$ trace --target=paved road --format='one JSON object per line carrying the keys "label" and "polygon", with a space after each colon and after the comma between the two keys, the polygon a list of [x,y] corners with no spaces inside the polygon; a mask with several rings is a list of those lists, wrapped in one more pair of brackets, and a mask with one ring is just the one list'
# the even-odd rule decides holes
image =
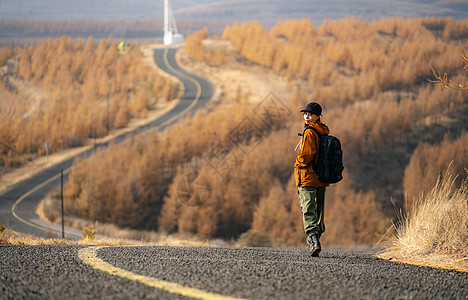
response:
{"label": "paved road", "polygon": [[370,252],[356,251],[336,251],[324,250],[320,258],[309,258],[305,249],[182,247],[127,247],[51,246],[2,246],[0,250],[0,299],[188,299],[192,298],[211,299],[222,299],[226,297],[254,299],[468,299],[468,273],[394,263],[377,259]]}
{"label": "paved road", "polygon": [[[60,174],[61,170],[65,170],[64,181],[68,181],[68,173],[76,156],[58,164],[53,166],[43,171],[29,179],[20,182],[0,196],[0,221],[3,225],[16,231],[31,234],[38,236],[44,236],[53,234],[61,237],[61,227],[47,224],[41,221],[35,213],[36,208],[39,202],[52,190],[60,187]],[[175,76],[181,80],[184,86],[184,93],[179,103],[169,112],[149,124],[140,127],[131,132],[123,134],[115,138],[112,142],[121,142],[127,137],[146,131],[152,128],[162,130],[190,112],[193,112],[202,107],[209,101],[213,93],[213,87],[208,81],[185,71],[178,66],[175,59],[176,48],[160,48],[155,50],[154,54],[154,58],[159,67],[164,71]],[[71,229],[66,229],[68,238],[77,238],[82,236],[79,232]],[[93,151],[92,149],[81,154],[83,156],[89,156]],[[103,143],[96,146],[105,148],[109,143]]]}

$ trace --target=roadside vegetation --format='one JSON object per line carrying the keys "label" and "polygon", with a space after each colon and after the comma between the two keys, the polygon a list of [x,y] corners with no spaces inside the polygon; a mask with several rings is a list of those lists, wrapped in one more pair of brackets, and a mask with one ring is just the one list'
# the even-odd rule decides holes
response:
{"label": "roadside vegetation", "polygon": [[0,245],[75,245],[80,244],[84,245],[93,244],[125,244],[125,242],[116,240],[114,241],[105,241],[105,242],[94,239],[83,239],[78,241],[65,239],[55,238],[41,238],[31,235],[16,232],[10,229],[6,229],[2,232],[0,232]]}
{"label": "roadside vegetation", "polygon": [[[464,174],[460,165],[454,165],[450,162],[445,173],[441,174],[440,167],[447,165],[448,161],[454,157],[465,157],[468,140],[468,135],[464,131],[459,139],[452,143],[446,140],[438,145],[432,145],[422,144],[418,146],[405,172],[405,179],[404,186],[408,186],[404,212],[400,211],[399,220],[396,224],[396,233],[386,240],[386,248],[377,255],[385,259],[401,261],[416,264],[428,265],[437,267],[452,268],[468,273],[468,169],[464,163]],[[468,81],[454,82],[448,79],[445,72],[443,76],[433,70],[436,80],[430,81],[441,86],[466,92],[468,91]],[[430,191],[428,187],[436,180],[427,175],[434,174],[439,172],[434,186]],[[461,51],[465,65],[464,69],[468,69],[468,60],[463,49]],[[419,196],[412,188],[416,187],[415,180],[419,181]],[[426,158],[432,158],[429,162]],[[453,178],[453,174],[459,174]]]}
{"label": "roadside vegetation", "polygon": [[395,234],[386,245],[386,249],[377,256],[382,258],[427,265],[447,267],[468,271],[468,176],[463,177],[461,184],[456,184],[457,180],[447,172],[444,177],[440,177],[433,189],[427,193],[421,193],[419,197],[412,205],[412,209],[406,214],[400,217]]}
{"label": "roadside vegetation", "polygon": [[184,237],[166,236],[161,236],[153,241],[139,240],[135,239],[135,236],[131,239],[108,238],[102,239],[83,238],[78,240],[55,238],[42,238],[13,231],[7,228],[4,232],[0,232],[0,245],[133,245],[156,246],[214,246],[211,243],[191,237],[183,238]]}
{"label": "roadside vegetation", "polygon": [[44,142],[49,141],[51,151],[84,145],[90,139],[104,136],[114,129],[125,127],[132,118],[144,117],[161,100],[171,100],[176,97],[178,86],[172,81],[160,76],[157,71],[145,65],[142,60],[142,55],[139,44],[131,44],[123,55],[118,50],[116,41],[110,38],[101,40],[96,44],[91,36],[86,42],[81,37],[74,42],[69,36],[55,39],[42,40],[36,44],[27,44],[22,48],[11,48],[5,47],[0,50],[0,61],[2,80],[0,84],[0,94],[2,98],[2,107],[0,111],[0,175],[9,171],[11,167],[18,167],[27,161],[45,153]]}
{"label": "roadside vegetation", "polygon": [[463,132],[457,139],[453,140],[446,138],[439,143],[434,145],[427,143],[421,143],[415,150],[405,171],[403,186],[405,193],[405,202],[404,207],[406,211],[410,212],[415,206],[414,202],[420,202],[421,194],[426,195],[432,190],[438,181],[445,181],[446,173],[452,174],[456,174],[454,181],[454,186],[460,186],[466,177],[465,171],[468,166],[468,160],[467,156],[468,146],[468,132]]}
{"label": "roadside vegetation", "polygon": [[[16,232],[15,230],[3,227],[0,223],[0,245],[135,245],[158,246],[214,246],[211,242],[200,240],[193,236],[189,237],[174,236],[159,234],[152,232],[135,231],[116,229],[115,225],[108,224],[100,227],[102,231],[98,233],[96,229],[91,225],[83,228],[81,239],[67,239],[58,238],[56,233],[49,232],[46,234],[48,237],[43,238],[32,235]],[[114,236],[111,238],[107,237],[106,233]],[[97,234],[105,234],[102,238]],[[80,225],[85,222],[81,219]],[[113,227],[112,230],[108,228]],[[76,224],[74,224],[76,229]]]}
{"label": "roadside vegetation", "polygon": [[[264,120],[255,113],[261,99],[252,102],[231,100],[240,98],[226,95],[223,104],[180,121],[163,132],[152,132],[99,151],[88,159],[76,161],[65,189],[65,215],[87,220],[92,224],[98,221],[133,230],[153,230],[160,233],[197,236],[203,239],[239,239],[244,243],[292,246],[305,246],[302,222],[293,175],[294,149],[303,126],[299,111],[308,101],[317,100],[324,106],[324,120],[344,146],[345,179],[327,190],[325,215],[327,229],[322,239],[325,245],[338,247],[371,246],[378,242],[396,220],[395,209],[413,208],[421,191],[428,191],[447,169],[457,178],[453,183],[454,188],[460,186],[468,163],[467,138],[468,92],[441,88],[427,81],[435,76],[431,69],[448,72],[456,83],[467,80],[460,57],[460,47],[468,49],[468,21],[448,18],[387,19],[371,22],[353,18],[325,22],[317,29],[309,20],[293,20],[280,22],[269,31],[256,22],[226,26],[221,39],[231,43],[245,65],[256,65],[277,73],[290,85],[290,98],[280,100],[290,113],[277,120]],[[205,29],[187,38],[185,50],[193,60],[221,67],[229,63],[231,52],[205,47],[204,42],[209,37]],[[40,205],[44,215],[52,221],[58,221],[58,195],[52,195]],[[245,139],[237,140],[239,127],[250,124],[251,134]]]}

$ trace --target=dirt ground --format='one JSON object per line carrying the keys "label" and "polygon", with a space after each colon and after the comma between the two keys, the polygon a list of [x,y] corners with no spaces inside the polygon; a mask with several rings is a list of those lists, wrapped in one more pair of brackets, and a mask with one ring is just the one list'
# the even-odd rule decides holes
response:
{"label": "dirt ground", "polygon": [[224,56],[225,62],[222,66],[212,65],[191,59],[187,54],[183,47],[177,53],[177,57],[179,64],[188,71],[194,74],[201,76],[210,80],[216,88],[215,94],[212,100],[214,105],[222,104],[226,104],[233,100],[238,92],[239,88],[243,97],[251,104],[258,103],[267,96],[270,92],[274,92],[279,98],[285,101],[289,100],[292,90],[281,76],[273,71],[248,61],[239,54],[232,45],[230,41],[208,39],[203,41],[203,47],[207,50],[212,50],[216,48],[223,48],[225,53],[228,55]]}

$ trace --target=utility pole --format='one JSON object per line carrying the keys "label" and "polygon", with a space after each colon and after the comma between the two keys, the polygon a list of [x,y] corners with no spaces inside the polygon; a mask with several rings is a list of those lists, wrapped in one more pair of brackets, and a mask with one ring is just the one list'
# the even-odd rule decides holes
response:
{"label": "utility pole", "polygon": [[96,150],[96,141],[97,135],[96,128],[94,128],[94,134],[93,141],[94,139],[93,145],[94,143],[93,147],[94,153]]}
{"label": "utility pole", "polygon": [[64,211],[63,194],[63,169],[61,169],[61,203],[62,221],[62,238],[63,240],[65,236],[64,233]]}
{"label": "utility pole", "polygon": [[107,95],[106,100],[107,103],[106,108],[107,109],[106,116],[106,125],[107,135],[109,135],[109,95]]}

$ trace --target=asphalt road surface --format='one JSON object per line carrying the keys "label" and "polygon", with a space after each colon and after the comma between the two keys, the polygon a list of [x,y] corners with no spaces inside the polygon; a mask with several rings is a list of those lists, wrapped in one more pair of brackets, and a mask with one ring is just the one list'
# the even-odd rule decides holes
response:
{"label": "asphalt road surface", "polygon": [[307,249],[180,247],[56,246],[0,246],[0,299],[192,299],[227,299],[227,297],[249,299],[468,299],[468,273],[419,266],[407,265],[381,260],[364,251],[324,250],[319,258],[307,257]]}
{"label": "asphalt road surface", "polygon": [[[61,227],[48,224],[40,220],[35,212],[38,204],[50,191],[60,187],[61,177],[61,170],[64,170],[64,181],[68,181],[68,173],[76,157],[73,157],[59,164],[53,166],[26,180],[20,182],[0,196],[0,222],[6,227],[19,232],[31,234],[38,236],[47,236],[54,235],[61,238],[62,232]],[[213,92],[213,87],[209,81],[189,73],[179,67],[175,59],[176,48],[157,48],[154,53],[154,58],[158,66],[164,71],[180,79],[184,86],[184,93],[180,101],[171,111],[152,122],[115,138],[112,142],[120,142],[130,136],[153,129],[163,130],[168,126],[176,122],[181,118],[186,116],[189,112],[192,113],[204,106],[211,99]],[[66,238],[78,238],[82,236],[81,232],[66,228]],[[88,156],[92,154],[93,150],[88,150],[79,156]],[[109,142],[96,145],[98,147],[107,147]]]}

